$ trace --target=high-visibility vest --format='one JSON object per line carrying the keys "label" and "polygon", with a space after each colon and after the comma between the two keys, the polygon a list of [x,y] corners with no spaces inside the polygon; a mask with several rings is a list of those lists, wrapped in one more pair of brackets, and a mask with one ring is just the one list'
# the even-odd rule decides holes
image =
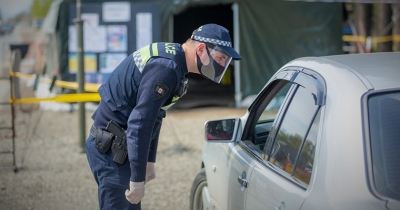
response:
{"label": "high-visibility vest", "polygon": [[[180,87],[167,102],[162,106],[162,110],[166,110],[176,103],[180,97],[181,97],[186,93],[187,81],[185,74],[187,72],[186,65],[182,64],[185,60],[185,55],[182,46],[176,43],[168,43],[162,42],[158,43],[154,43],[146,46],[136,51],[126,58],[132,61],[124,61],[115,69],[122,68],[125,70],[120,69],[117,73],[113,72],[109,79],[100,87],[98,91],[103,101],[106,102],[112,111],[121,111],[127,118],[136,105],[137,93],[141,80],[142,72],[150,58],[159,57],[170,59],[176,62],[177,66],[176,71],[177,75],[181,78]],[[109,81],[113,79],[117,81]]]}

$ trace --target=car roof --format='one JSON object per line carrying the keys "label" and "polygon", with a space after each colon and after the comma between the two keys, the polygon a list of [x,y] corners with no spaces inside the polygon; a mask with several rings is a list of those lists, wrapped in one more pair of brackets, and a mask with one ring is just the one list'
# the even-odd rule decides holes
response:
{"label": "car roof", "polygon": [[386,89],[400,87],[400,52],[382,52],[378,53],[349,54],[328,56],[316,57],[307,57],[294,60],[294,62],[299,61],[306,61],[317,62],[320,64],[328,64],[334,67],[342,69],[344,68],[356,74],[364,83],[367,81],[372,85],[373,89],[377,90],[382,89]]}

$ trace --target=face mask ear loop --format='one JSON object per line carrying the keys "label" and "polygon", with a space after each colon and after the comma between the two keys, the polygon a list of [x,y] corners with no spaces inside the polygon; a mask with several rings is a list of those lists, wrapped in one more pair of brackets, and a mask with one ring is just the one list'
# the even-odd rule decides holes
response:
{"label": "face mask ear loop", "polygon": [[210,60],[210,63],[212,58],[207,46],[206,44],[206,47],[205,47]]}

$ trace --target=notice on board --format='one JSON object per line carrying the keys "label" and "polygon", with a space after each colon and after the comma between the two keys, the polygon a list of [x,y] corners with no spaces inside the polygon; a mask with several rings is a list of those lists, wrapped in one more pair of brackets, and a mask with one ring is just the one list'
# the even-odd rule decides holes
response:
{"label": "notice on board", "polygon": [[139,49],[143,47],[152,43],[152,36],[153,38],[152,29],[152,14],[147,12],[145,13],[137,13],[136,16],[136,45],[137,49]]}
{"label": "notice on board", "polygon": [[130,2],[104,2],[102,5],[103,22],[129,22],[131,19],[131,9]]}

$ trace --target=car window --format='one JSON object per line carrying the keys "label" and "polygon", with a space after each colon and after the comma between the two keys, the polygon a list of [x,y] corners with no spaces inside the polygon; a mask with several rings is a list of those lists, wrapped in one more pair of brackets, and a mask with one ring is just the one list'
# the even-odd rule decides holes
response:
{"label": "car window", "polygon": [[258,122],[268,120],[274,120],[278,112],[278,111],[282,104],[290,88],[292,83],[287,83],[273,98],[269,104],[267,106],[263,112],[258,120]]}
{"label": "car window", "polygon": [[319,107],[316,103],[314,95],[305,88],[299,85],[283,117],[282,123],[278,127],[275,139],[269,148],[265,147],[266,149],[265,153],[271,155],[266,155],[267,160],[287,173],[296,179],[308,184],[311,176],[313,160],[314,158],[314,151],[316,144],[316,140],[318,131],[319,117],[314,117],[318,114]]}
{"label": "car window", "polygon": [[399,151],[400,145],[399,137],[400,135],[400,131],[399,127],[400,123],[400,92],[393,92],[391,93],[387,93],[372,95],[368,100],[369,129],[370,135],[370,144],[372,160],[373,176],[374,185],[377,192],[382,195],[393,199],[400,200],[400,163],[399,165],[400,155]]}
{"label": "car window", "polygon": [[311,175],[313,168],[314,158],[318,132],[320,119],[320,110],[319,110],[317,115],[314,120],[311,128],[307,136],[307,137],[302,146],[301,153],[297,161],[296,167],[294,173],[292,171],[292,175],[296,178],[307,184],[310,182]]}
{"label": "car window", "polygon": [[257,154],[262,155],[264,149],[265,143],[267,139],[273,123],[276,117],[278,112],[284,101],[284,100],[288,93],[293,83],[285,81],[277,81],[274,83],[281,83],[280,85],[274,86],[274,91],[268,92],[268,95],[262,95],[262,100],[260,107],[258,107],[257,111],[260,110],[259,117],[257,120],[251,140],[245,140],[244,143],[250,148],[254,150]]}

